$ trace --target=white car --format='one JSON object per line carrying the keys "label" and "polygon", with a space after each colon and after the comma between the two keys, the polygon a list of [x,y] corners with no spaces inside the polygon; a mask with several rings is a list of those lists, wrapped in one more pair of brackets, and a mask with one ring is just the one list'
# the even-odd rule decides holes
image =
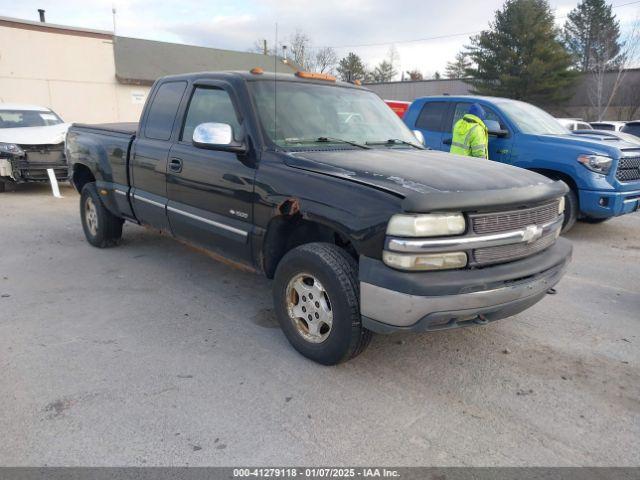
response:
{"label": "white car", "polygon": [[598,122],[590,122],[590,124],[593,128],[598,130],[615,131],[621,131],[624,126],[625,126],[626,122],[620,121],[600,121]]}
{"label": "white car", "polygon": [[4,191],[6,183],[13,182],[17,183],[35,181],[48,181],[47,169],[52,168],[58,180],[68,180],[68,167],[64,152],[64,141],[69,124],[65,123],[55,112],[48,108],[30,105],[0,103],[0,192]]}
{"label": "white car", "polygon": [[592,129],[589,123],[586,122],[581,119],[569,118],[556,118],[560,123],[571,131],[578,130]]}

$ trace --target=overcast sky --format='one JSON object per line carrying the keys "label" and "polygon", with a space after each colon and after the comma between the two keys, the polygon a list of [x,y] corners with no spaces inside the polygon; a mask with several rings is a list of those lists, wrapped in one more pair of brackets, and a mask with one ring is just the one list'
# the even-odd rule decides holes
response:
{"label": "overcast sky", "polygon": [[[280,41],[284,41],[298,29],[310,37],[314,46],[334,46],[340,58],[352,50],[360,55],[368,65],[374,65],[386,56],[391,44],[398,50],[401,70],[417,69],[428,75],[444,70],[446,63],[468,42],[469,34],[486,28],[494,13],[502,4],[503,0],[459,0],[455,1],[413,0],[323,0],[318,2],[286,0],[181,0],[177,3],[149,0],[0,0],[0,15],[34,20],[38,19],[38,8],[46,9],[47,22],[113,31],[112,7],[116,8],[116,31],[118,35],[246,51],[259,39],[266,38],[272,45],[277,21]],[[612,0],[613,5],[633,4],[613,8],[625,30],[640,16],[640,2],[632,0]],[[559,23],[576,4],[577,0],[550,0]],[[427,40],[428,37],[447,37]]]}

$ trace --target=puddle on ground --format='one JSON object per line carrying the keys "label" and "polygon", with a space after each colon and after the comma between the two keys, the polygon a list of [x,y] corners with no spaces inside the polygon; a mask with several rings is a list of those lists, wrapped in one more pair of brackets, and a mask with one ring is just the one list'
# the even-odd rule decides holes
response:
{"label": "puddle on ground", "polygon": [[257,325],[266,328],[280,328],[274,312],[272,308],[264,308],[259,311],[253,318],[253,322]]}

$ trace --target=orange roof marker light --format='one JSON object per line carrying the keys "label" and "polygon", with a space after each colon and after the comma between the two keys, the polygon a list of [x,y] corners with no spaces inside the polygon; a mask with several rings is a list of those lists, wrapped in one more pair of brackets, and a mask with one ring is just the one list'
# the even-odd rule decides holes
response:
{"label": "orange roof marker light", "polygon": [[255,67],[250,70],[250,73],[256,75],[260,75],[264,73],[264,72],[263,68],[259,67]]}
{"label": "orange roof marker light", "polygon": [[302,71],[297,71],[295,75],[301,78],[318,80],[322,80],[332,82],[336,82],[336,77],[327,74],[317,73]]}

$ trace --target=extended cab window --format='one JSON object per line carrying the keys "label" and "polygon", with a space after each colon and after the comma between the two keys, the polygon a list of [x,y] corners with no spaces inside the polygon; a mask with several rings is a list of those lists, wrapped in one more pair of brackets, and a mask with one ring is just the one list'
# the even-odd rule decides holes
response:
{"label": "extended cab window", "polygon": [[170,138],[178,108],[183,94],[186,88],[186,82],[168,82],[163,84],[159,87],[157,92],[150,107],[146,122],[145,133],[146,137],[159,140],[167,140]]}
{"label": "extended cab window", "polygon": [[191,141],[195,128],[202,123],[223,123],[231,125],[235,135],[239,131],[240,127],[236,112],[228,93],[222,89],[197,87],[193,94],[188,109],[182,133],[180,140]]}
{"label": "extended cab window", "polygon": [[416,128],[436,132],[442,132],[446,130],[443,127],[444,123],[443,119],[446,115],[448,107],[448,102],[429,102],[425,104],[416,121]]}

